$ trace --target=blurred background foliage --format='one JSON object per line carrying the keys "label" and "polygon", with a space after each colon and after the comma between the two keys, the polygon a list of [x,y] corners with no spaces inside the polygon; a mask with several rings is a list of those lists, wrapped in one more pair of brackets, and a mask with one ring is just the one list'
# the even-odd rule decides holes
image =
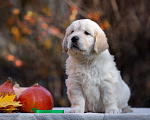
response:
{"label": "blurred background foliage", "polygon": [[65,74],[65,62],[67,55],[62,53],[61,46],[63,38],[65,34],[65,30],[71,22],[77,19],[88,18],[93,20],[98,23],[100,27],[104,30],[107,36],[110,47],[109,49],[111,54],[115,55],[115,60],[124,80],[128,84],[131,89],[132,95],[129,104],[134,107],[150,107],[150,6],[149,0],[109,0],[38,0],[0,0],[0,84],[4,83],[9,76],[13,78],[13,82],[18,82],[22,86],[30,86],[38,82],[42,86],[50,90],[54,98],[55,106],[69,106],[70,104],[67,98],[65,80],[67,77]]}

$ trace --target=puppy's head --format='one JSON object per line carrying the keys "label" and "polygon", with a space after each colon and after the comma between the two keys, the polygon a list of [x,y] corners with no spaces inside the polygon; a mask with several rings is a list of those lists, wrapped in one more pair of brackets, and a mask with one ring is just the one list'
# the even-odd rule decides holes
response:
{"label": "puppy's head", "polygon": [[87,19],[83,19],[75,21],[66,29],[66,34],[63,41],[62,45],[63,51],[68,52],[71,54],[81,54],[88,55],[94,53],[100,54],[100,53],[104,51],[108,48],[107,39],[105,34],[99,26],[98,24],[91,20]]}

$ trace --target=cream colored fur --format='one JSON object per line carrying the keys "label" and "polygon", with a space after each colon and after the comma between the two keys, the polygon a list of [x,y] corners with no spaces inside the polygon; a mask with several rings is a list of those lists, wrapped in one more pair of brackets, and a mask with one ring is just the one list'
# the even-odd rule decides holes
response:
{"label": "cream colored fur", "polygon": [[[75,21],[67,28],[65,37],[64,38],[62,46],[64,51],[68,53],[69,56],[66,62],[66,74],[68,75],[68,79],[66,81],[67,89],[67,93],[72,106],[71,113],[97,112],[114,113],[131,112],[132,110],[128,105],[128,101],[130,97],[130,90],[126,83],[122,79],[114,61],[114,57],[109,53],[106,35],[96,23],[88,19],[84,19]],[[72,37],[77,36],[79,39],[76,44],[77,48],[73,47]],[[84,34],[86,30],[90,35]]]}

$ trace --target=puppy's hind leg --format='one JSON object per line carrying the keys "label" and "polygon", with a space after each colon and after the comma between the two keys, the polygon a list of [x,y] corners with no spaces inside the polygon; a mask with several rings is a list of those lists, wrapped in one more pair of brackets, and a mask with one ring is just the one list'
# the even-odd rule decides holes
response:
{"label": "puppy's hind leg", "polygon": [[126,107],[122,109],[122,113],[132,113],[133,111],[131,107],[129,106]]}
{"label": "puppy's hind leg", "polygon": [[116,84],[113,84],[109,82],[105,81],[102,86],[104,86],[100,88],[102,88],[103,100],[104,105],[105,109],[105,113],[111,113],[116,114],[120,113],[120,112],[117,105],[117,96],[116,92],[117,94]]}

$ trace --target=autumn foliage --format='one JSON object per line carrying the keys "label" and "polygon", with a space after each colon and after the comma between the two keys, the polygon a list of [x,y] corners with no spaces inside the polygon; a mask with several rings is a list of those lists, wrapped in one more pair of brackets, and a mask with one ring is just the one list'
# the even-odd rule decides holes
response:
{"label": "autumn foliage", "polygon": [[15,95],[12,93],[11,93],[4,95],[1,93],[0,94],[0,114],[2,112],[11,113],[17,111],[15,110],[19,110],[19,108],[18,107],[22,106],[21,102],[20,101],[16,101],[15,99],[16,95]]}

